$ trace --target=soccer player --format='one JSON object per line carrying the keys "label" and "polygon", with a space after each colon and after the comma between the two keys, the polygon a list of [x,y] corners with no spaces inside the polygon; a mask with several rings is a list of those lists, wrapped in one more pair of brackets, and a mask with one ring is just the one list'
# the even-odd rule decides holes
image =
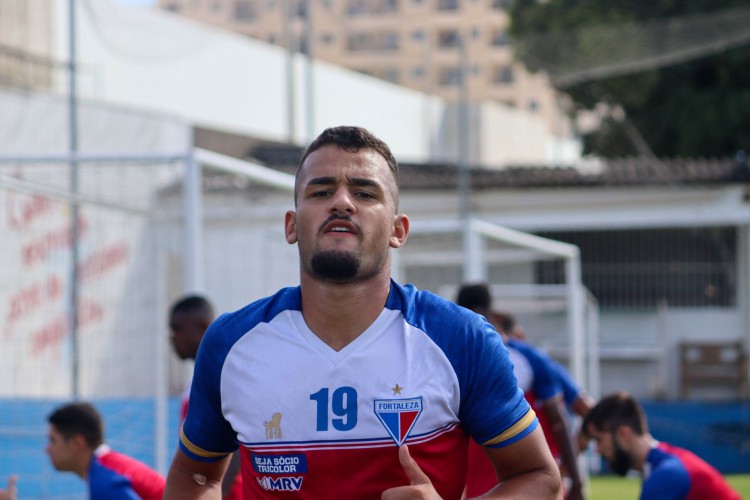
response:
{"label": "soccer player", "polygon": [[405,498],[460,498],[465,482],[468,435],[485,447],[500,480],[490,497],[547,499],[560,497],[560,477],[535,416],[518,385],[501,339],[482,318],[437,296],[391,280],[391,250],[403,246],[409,233],[409,218],[398,211],[398,166],[387,145],[359,126],[328,128],[306,148],[296,175],[294,209],[285,214],[286,241],[299,247],[301,283],[217,319],[207,330],[197,357],[189,410],[167,481],[166,499],[219,498],[219,485],[230,453],[240,445],[245,497],[394,499]]}
{"label": "soccer player", "polygon": [[612,471],[623,476],[632,468],[644,475],[640,500],[673,500],[706,499],[741,500],[740,495],[732,489],[717,470],[688,450],[657,441],[649,433],[646,417],[640,404],[628,392],[619,392],[604,397],[592,408],[583,423],[585,434],[596,442],[597,452],[606,459]]}
{"label": "soccer player", "polygon": [[[463,284],[457,294],[456,303],[485,317],[501,335],[508,348],[514,368],[514,372],[527,401],[537,412],[547,442],[550,449],[569,481],[565,491],[565,498],[572,500],[582,498],[582,483],[575,456],[577,448],[574,444],[563,405],[563,391],[558,370],[554,367],[554,363],[544,351],[511,336],[515,332],[516,324],[512,316],[493,312],[491,295],[487,284]],[[496,484],[497,480],[483,453],[472,443],[470,447],[470,461],[467,479],[467,492],[469,496],[480,494]]]}
{"label": "soccer player", "polygon": [[73,472],[85,480],[88,486],[90,500],[108,499],[115,500],[158,500],[162,498],[165,484],[164,478],[157,472],[138,460],[112,450],[104,442],[104,431],[101,416],[91,404],[79,402],[64,405],[56,409],[48,418],[49,425],[47,453],[53,466],[59,471]]}
{"label": "soccer player", "polygon": [[[195,360],[200,343],[205,333],[214,318],[214,309],[209,300],[202,295],[189,295],[180,298],[174,302],[170,309],[169,320],[170,340],[177,355],[183,360]],[[235,451],[233,455],[222,483],[222,497],[228,500],[242,500],[242,481],[239,473],[240,461],[239,453]],[[187,415],[190,390],[189,382],[180,400],[180,407],[181,423]]]}

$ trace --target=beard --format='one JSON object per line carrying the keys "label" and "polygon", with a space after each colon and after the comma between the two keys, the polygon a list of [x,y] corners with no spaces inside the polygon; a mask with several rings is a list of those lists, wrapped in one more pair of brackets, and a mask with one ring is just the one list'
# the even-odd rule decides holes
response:
{"label": "beard", "polygon": [[322,251],[313,256],[311,262],[311,268],[314,275],[321,279],[332,282],[339,283],[349,282],[355,279],[359,272],[361,262],[359,256],[351,252],[337,251]]}
{"label": "beard", "polygon": [[614,454],[611,460],[608,460],[608,465],[613,472],[621,476],[625,476],[632,467],[632,460],[630,457],[617,442],[613,434]]}

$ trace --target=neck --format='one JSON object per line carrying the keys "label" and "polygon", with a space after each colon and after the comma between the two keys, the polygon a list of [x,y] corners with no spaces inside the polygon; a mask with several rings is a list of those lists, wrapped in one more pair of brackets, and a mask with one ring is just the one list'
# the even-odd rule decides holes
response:
{"label": "neck", "polygon": [[358,337],[372,324],[382,311],[388,296],[390,285],[389,273],[382,273],[366,281],[348,284],[338,284],[322,282],[308,275],[303,275],[301,281],[302,311],[306,323],[312,332],[333,349],[339,351]]}
{"label": "neck", "polygon": [[82,457],[80,463],[78,463],[72,472],[76,474],[84,480],[88,478],[89,469],[91,464],[94,459],[94,452],[92,449],[91,453],[87,454],[86,456]]}
{"label": "neck", "polygon": [[647,457],[649,453],[656,443],[656,440],[649,434],[647,433],[638,437],[634,443],[631,453],[633,460],[633,468],[643,473]]}

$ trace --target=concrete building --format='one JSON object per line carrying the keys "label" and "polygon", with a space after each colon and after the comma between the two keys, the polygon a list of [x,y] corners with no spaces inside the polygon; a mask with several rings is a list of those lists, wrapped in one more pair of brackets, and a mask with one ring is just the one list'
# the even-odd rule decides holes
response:
{"label": "concrete building", "polygon": [[160,6],[169,11],[253,37],[266,42],[310,54],[314,57],[417,90],[455,101],[460,97],[462,64],[467,74],[466,97],[469,101],[494,100],[543,116],[553,131],[568,126],[560,110],[559,97],[542,74],[531,74],[515,60],[508,33],[509,19],[506,0],[324,0],[313,2],[302,0],[279,1],[275,0],[160,0]]}

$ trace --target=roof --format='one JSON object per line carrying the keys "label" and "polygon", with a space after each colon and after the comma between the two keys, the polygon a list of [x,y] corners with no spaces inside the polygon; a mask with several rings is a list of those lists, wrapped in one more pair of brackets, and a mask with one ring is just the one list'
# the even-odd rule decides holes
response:
{"label": "roof", "polygon": [[[750,164],[744,155],[738,154],[736,158],[711,159],[703,158],[684,158],[662,159],[642,157],[586,160],[575,166],[509,166],[496,169],[477,167],[469,167],[472,190],[513,188],[588,187],[701,185],[709,184],[750,183]],[[400,163],[400,189],[454,189],[458,183],[458,165],[451,163]],[[302,148],[285,145],[263,145],[253,150],[250,155],[256,160],[269,166],[292,174],[302,154]]]}

